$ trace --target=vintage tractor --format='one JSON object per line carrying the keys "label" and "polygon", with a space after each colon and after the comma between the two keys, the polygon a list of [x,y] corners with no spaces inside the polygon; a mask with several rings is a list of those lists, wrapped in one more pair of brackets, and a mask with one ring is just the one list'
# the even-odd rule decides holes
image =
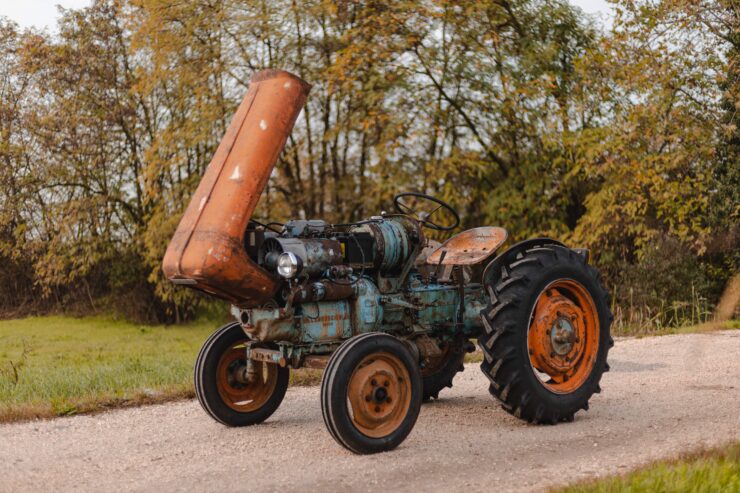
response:
{"label": "vintage tractor", "polygon": [[498,253],[508,234],[500,227],[480,227],[461,232],[441,244],[426,238],[423,230],[450,231],[460,223],[457,212],[447,203],[425,194],[409,192],[395,195],[394,210],[351,224],[330,224],[322,220],[291,220],[284,224],[258,222],[251,217],[269,176],[311,88],[306,82],[286,72],[270,70],[254,75],[250,87],[178,227],[164,259],[164,272],[172,282],[209,293],[232,303],[235,321],[214,332],[202,347],[195,366],[195,390],[202,407],[214,419],[228,426],[252,425],[266,420],[278,407],[286,394],[290,368],[325,368],[321,386],[321,408],[327,428],[336,441],[356,454],[386,451],[400,445],[414,426],[423,400],[435,399],[463,367],[464,354],[474,348],[470,340],[476,338],[483,354],[482,371],[490,381],[490,390],[506,411],[528,422],[553,424],[572,420],[599,388],[612,340],[608,331],[612,319],[607,295],[584,250],[572,250],[556,240],[541,238],[520,242]]}

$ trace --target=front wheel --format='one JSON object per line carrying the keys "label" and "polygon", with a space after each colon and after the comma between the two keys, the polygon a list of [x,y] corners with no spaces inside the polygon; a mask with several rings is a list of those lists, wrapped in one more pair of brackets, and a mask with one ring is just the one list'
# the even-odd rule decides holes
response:
{"label": "front wheel", "polygon": [[405,440],[417,420],[422,400],[422,384],[418,364],[401,341],[387,334],[369,333],[356,336],[348,340],[335,351],[324,373],[321,385],[321,407],[325,423],[330,433],[339,444],[357,454],[370,454],[394,449]]}
{"label": "front wheel", "polygon": [[289,369],[278,365],[254,361],[253,374],[247,375],[246,345],[250,340],[238,323],[231,323],[222,327],[212,334],[203,346],[196,360],[194,373],[195,393],[203,409],[214,419],[228,426],[246,426],[261,423],[275,412],[284,398],[289,383]]}
{"label": "front wheel", "polygon": [[609,332],[612,316],[609,310],[607,293],[601,285],[597,273],[578,253],[558,245],[545,245],[521,252],[507,265],[503,266],[500,277],[487,285],[491,303],[480,313],[484,329],[479,341],[484,357],[481,368],[490,381],[490,392],[501,401],[504,410],[529,422],[554,424],[560,421],[572,421],[576,412],[581,409],[587,410],[590,397],[600,391],[599,383],[603,373],[608,370],[607,353],[613,342]]}

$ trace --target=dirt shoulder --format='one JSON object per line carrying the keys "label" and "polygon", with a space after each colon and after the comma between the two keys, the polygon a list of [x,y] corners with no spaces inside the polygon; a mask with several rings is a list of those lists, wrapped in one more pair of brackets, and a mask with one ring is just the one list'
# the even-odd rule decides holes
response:
{"label": "dirt shoulder", "polygon": [[210,420],[193,400],[92,415],[0,426],[0,491],[29,491],[52,487],[59,490],[98,491],[105,489],[178,491],[255,490],[263,491],[372,490],[532,491],[593,476],[621,472],[641,464],[685,450],[740,440],[740,330],[617,341],[610,358],[612,371],[603,377],[603,393],[593,398],[590,411],[577,413],[575,422],[551,426],[530,426],[506,414],[487,392],[487,381],[475,365],[469,365],[441,400],[424,406],[415,430],[397,451],[369,457],[355,456],[338,446],[324,429],[317,388],[290,388],[281,409],[263,425],[242,429],[227,429]]}

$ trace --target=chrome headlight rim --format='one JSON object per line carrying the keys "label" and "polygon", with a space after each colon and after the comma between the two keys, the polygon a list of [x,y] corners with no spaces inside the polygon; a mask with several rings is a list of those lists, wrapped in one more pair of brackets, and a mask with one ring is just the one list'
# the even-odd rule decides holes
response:
{"label": "chrome headlight rim", "polygon": [[277,272],[279,276],[285,279],[293,279],[299,274],[302,269],[302,259],[292,252],[283,252],[278,256],[277,263]]}

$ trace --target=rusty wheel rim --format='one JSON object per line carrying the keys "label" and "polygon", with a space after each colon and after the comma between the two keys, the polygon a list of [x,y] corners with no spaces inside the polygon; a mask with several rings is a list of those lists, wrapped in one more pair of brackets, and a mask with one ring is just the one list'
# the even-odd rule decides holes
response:
{"label": "rusty wheel rim", "polygon": [[245,340],[231,346],[221,357],[218,364],[216,381],[218,393],[225,404],[232,409],[239,412],[249,412],[256,411],[264,405],[273,393],[276,387],[278,378],[278,369],[276,365],[255,361],[253,362],[255,366],[254,378],[251,382],[247,381],[245,372],[246,366],[246,351]]}
{"label": "rusty wheel rim", "polygon": [[390,435],[401,426],[409,411],[411,400],[411,381],[409,373],[402,361],[397,357],[389,353],[384,352],[367,355],[355,369],[349,381],[347,399],[349,404],[348,411],[351,419],[358,430],[365,435],[372,438],[380,438]]}
{"label": "rusty wheel rim", "polygon": [[598,315],[594,301],[585,287],[576,281],[569,279],[561,279],[551,283],[540,293],[534,307],[528,334],[528,348],[530,362],[541,384],[554,393],[563,394],[572,393],[583,385],[591,374],[598,354],[600,329]]}

